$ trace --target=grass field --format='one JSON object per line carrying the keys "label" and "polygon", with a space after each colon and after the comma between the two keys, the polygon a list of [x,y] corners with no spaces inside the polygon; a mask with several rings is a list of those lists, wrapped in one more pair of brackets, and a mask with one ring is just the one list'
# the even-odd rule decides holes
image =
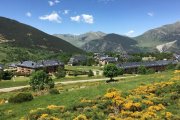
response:
{"label": "grass field", "polygon": [[65,65],[65,69],[66,68],[70,70],[83,70],[87,71],[91,69],[93,71],[102,71],[102,68],[95,66],[71,66]]}
{"label": "grass field", "polygon": [[[13,87],[22,86],[29,85],[29,82],[30,78],[28,77],[16,77],[14,82],[13,78],[10,80],[8,80],[0,81],[0,89],[4,88]],[[68,76],[64,78],[57,79],[54,77],[52,77],[55,82],[62,82],[69,81],[84,80],[94,79],[98,79],[107,78],[103,76],[95,76],[89,77],[86,75],[80,75],[76,77],[72,76]],[[117,77],[121,77],[130,76],[132,75],[120,75]]]}
{"label": "grass field", "polygon": [[[17,120],[24,116],[26,116],[30,110],[33,110],[39,108],[44,108],[48,106],[49,105],[58,105],[56,106],[62,105],[68,107],[70,106],[77,101],[80,97],[84,98],[91,99],[99,95],[104,96],[108,88],[112,88],[113,87],[119,90],[124,91],[132,90],[133,89],[138,88],[141,83],[144,83],[145,85],[152,84],[163,81],[169,81],[170,78],[174,77],[174,75],[172,71],[164,71],[166,72],[151,74],[153,75],[144,75],[132,78],[122,79],[118,81],[120,82],[105,84],[104,82],[100,82],[102,83],[101,85],[91,86],[86,88],[73,90],[71,91],[65,92],[61,92],[63,93],[57,95],[47,94],[49,95],[35,97],[33,101],[14,104],[10,103],[6,104],[1,104],[0,107],[0,120],[10,120],[14,119]],[[178,109],[178,106],[168,106],[166,110],[166,111],[170,111],[174,114],[176,115],[180,115],[180,109]],[[0,94],[2,98],[2,95],[7,97],[14,94],[14,92],[11,92],[7,93],[0,93]],[[1,113],[7,113],[8,110],[12,110],[14,114],[14,116],[8,115],[4,115]],[[76,86],[83,83],[75,83],[77,84],[71,84],[71,87]],[[85,84],[89,84],[89,81],[88,83],[84,83]],[[65,86],[68,87],[68,85]]]}

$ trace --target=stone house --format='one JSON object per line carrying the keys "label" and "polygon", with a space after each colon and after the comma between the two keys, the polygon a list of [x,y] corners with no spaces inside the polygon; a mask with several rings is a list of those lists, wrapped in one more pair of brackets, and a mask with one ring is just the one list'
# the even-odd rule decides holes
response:
{"label": "stone house", "polygon": [[119,58],[111,57],[101,57],[99,60],[99,64],[102,64],[103,66],[110,63],[115,64],[117,63],[118,59]]}
{"label": "stone house", "polygon": [[74,62],[79,65],[82,61],[88,62],[87,61],[87,56],[86,55],[82,55],[80,56],[75,56],[71,58],[70,59],[68,63],[68,66],[72,66],[73,62]]}
{"label": "stone house", "polygon": [[9,70],[17,70],[17,63],[12,63],[8,66],[9,68]]}
{"label": "stone house", "polygon": [[17,64],[17,72],[20,73],[29,74],[33,71],[36,71],[45,69],[47,73],[52,74],[53,74],[53,73],[58,71],[58,67],[61,66],[64,70],[64,63],[60,62],[60,60],[58,59],[54,59],[52,60],[41,60],[40,62],[30,61],[22,61],[22,62]]}

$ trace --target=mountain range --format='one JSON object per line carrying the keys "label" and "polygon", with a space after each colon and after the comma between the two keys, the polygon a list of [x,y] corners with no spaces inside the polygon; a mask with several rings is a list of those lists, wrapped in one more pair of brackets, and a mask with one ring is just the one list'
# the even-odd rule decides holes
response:
{"label": "mountain range", "polygon": [[92,40],[98,39],[106,35],[106,33],[100,32],[101,31],[95,32],[91,31],[83,34],[78,35],[68,34],[53,34],[53,36],[55,36],[64,40],[65,40],[74,45],[77,47],[79,47],[79,48],[86,43],[90,42]]}
{"label": "mountain range", "polygon": [[45,33],[35,28],[30,26],[8,18],[0,17],[0,43],[7,43],[15,47],[21,47],[35,49],[45,50],[50,51],[54,53],[60,52],[73,53],[84,53],[84,51],[78,48],[66,41],[51,35]]}
{"label": "mountain range", "polygon": [[[76,36],[77,35],[65,34],[56,34],[55,36],[59,37],[65,40],[82,49],[88,52],[124,52],[122,51],[131,52],[140,52],[138,51],[145,52],[154,52],[158,51],[161,52],[165,52],[180,51],[180,48],[177,46],[180,46],[180,21],[177,22],[172,24],[165,25],[161,27],[146,31],[146,32],[139,36],[130,38],[131,37],[124,36],[117,34],[106,34],[102,32],[88,32],[84,34]],[[96,34],[99,37],[90,37]],[[84,35],[86,39],[87,38],[91,38],[92,39],[84,40]],[[103,33],[100,36],[99,33]],[[175,41],[177,42],[172,42]]]}
{"label": "mountain range", "polygon": [[88,52],[98,52],[96,51],[101,52],[132,52],[137,51],[135,52],[139,51],[138,48],[132,47],[132,46],[137,44],[138,43],[134,40],[128,37],[115,34],[109,34],[105,36],[100,38],[100,39],[93,40],[89,42],[84,44],[81,48],[82,49]]}
{"label": "mountain range", "polygon": [[157,51],[162,52],[171,52],[173,51],[180,52],[180,48],[177,46],[180,46],[180,21],[172,24],[165,25],[161,27],[146,31],[146,32],[139,36],[130,38],[131,37],[124,36],[117,34],[107,34],[100,31],[96,32],[91,31],[84,34],[77,35],[67,34],[58,34],[50,35],[43,32],[35,28],[30,26],[8,18],[0,17],[0,44],[4,44],[8,43],[8,45],[16,47],[29,48],[31,49],[44,50],[48,51],[52,53],[64,52],[69,53],[75,53],[94,52],[149,52],[153,52]]}

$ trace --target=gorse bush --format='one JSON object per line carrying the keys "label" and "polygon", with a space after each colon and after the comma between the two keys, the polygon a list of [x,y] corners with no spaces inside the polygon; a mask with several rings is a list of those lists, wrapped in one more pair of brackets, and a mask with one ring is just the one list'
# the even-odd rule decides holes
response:
{"label": "gorse bush", "polygon": [[14,95],[9,98],[8,102],[13,103],[18,103],[26,101],[30,101],[33,100],[33,97],[31,93],[26,93],[20,92]]}
{"label": "gorse bush", "polygon": [[57,89],[53,88],[54,89],[50,89],[49,92],[51,94],[59,94],[59,91]]}

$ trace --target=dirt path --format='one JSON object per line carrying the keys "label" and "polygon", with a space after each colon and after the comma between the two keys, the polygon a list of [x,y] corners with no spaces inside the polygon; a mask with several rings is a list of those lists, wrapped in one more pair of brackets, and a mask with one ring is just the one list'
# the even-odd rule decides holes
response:
{"label": "dirt path", "polygon": [[[101,79],[96,79],[82,80],[71,81],[61,82],[57,82],[54,84],[60,84],[58,83],[65,84],[77,83],[82,82],[87,82],[98,81],[102,81],[109,80],[109,78],[103,78]],[[25,85],[27,86],[23,86],[13,87],[0,89],[0,92],[7,92],[12,91],[16,89],[20,89],[25,87],[29,87],[29,85]],[[120,79],[127,78],[136,77],[134,76],[130,76],[128,77],[116,77],[113,79]]]}

